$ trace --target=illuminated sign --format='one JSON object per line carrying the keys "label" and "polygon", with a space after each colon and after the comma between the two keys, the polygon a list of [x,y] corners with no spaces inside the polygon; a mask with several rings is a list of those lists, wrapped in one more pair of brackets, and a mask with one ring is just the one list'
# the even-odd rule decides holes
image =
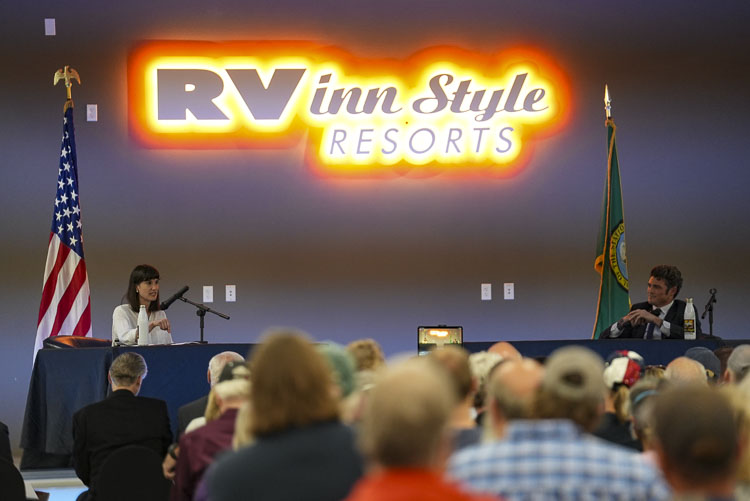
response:
{"label": "illuminated sign", "polygon": [[145,42],[129,55],[129,100],[131,133],[146,146],[157,148],[264,148],[289,146],[308,136],[308,160],[325,172],[350,175],[448,171],[461,172],[487,170],[496,175],[515,174],[528,156],[531,141],[558,131],[567,116],[570,101],[567,80],[555,65],[539,53],[522,48],[493,55],[482,55],[450,47],[427,48],[403,61],[358,59],[336,48],[296,42]]}

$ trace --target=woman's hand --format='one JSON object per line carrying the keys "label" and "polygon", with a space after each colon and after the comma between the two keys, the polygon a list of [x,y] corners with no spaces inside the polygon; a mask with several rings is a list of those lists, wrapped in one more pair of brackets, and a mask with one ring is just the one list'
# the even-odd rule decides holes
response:
{"label": "woman's hand", "polygon": [[155,328],[156,327],[158,327],[170,333],[171,333],[171,327],[169,322],[167,318],[162,319],[157,321],[153,321],[149,323],[149,332]]}

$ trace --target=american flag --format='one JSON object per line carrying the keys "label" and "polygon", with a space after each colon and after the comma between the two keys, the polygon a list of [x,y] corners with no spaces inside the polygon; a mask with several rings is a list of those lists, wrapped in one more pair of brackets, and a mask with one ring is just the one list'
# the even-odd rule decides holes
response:
{"label": "american flag", "polygon": [[60,155],[55,202],[44,277],[42,297],[40,307],[34,354],[42,348],[43,340],[50,336],[63,335],[71,335],[84,336],[91,335],[90,290],[84,257],[75,142],[73,120],[73,110],[72,101],[68,101],[65,106],[62,143]]}

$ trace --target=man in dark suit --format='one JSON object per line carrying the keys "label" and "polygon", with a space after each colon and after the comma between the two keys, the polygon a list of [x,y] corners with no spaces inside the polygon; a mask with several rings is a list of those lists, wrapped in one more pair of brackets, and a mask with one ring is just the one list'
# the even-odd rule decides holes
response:
{"label": "man in dark suit", "polygon": [[161,400],[137,396],[147,372],[147,366],[142,356],[133,352],[128,352],[119,356],[113,361],[108,374],[113,392],[103,401],[87,406],[75,413],[73,420],[74,449],[73,454],[74,466],[78,477],[89,487],[88,496],[79,499],[96,500],[96,481],[102,466],[111,453],[117,449],[129,445],[140,445],[150,448],[162,458],[165,454],[172,438],[166,403]]}
{"label": "man in dark suit", "polygon": [[[599,338],[673,339],[684,339],[683,321],[686,304],[683,300],[675,299],[683,284],[681,273],[677,267],[668,265],[658,265],[652,269],[648,283],[647,292],[647,301],[632,305],[630,312],[613,325],[602,332]],[[696,335],[701,336],[700,323],[696,315]]]}
{"label": "man in dark suit", "polygon": [[4,423],[0,422],[0,460],[4,460],[9,463],[13,464],[13,460],[10,443],[9,436],[9,432],[8,427]]}
{"label": "man in dark suit", "polygon": [[[208,400],[208,394],[184,405],[178,409],[178,431],[177,436],[178,440],[193,419],[204,416]],[[235,352],[230,351],[226,351],[218,354],[210,359],[207,372],[207,380],[211,389],[218,381],[221,373],[225,365],[230,362],[245,362],[244,357]]]}

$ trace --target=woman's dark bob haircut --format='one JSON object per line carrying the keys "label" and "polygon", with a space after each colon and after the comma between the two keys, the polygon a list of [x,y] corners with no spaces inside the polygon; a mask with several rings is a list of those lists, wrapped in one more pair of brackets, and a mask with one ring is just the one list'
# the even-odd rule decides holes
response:
{"label": "woman's dark bob haircut", "polygon": [[[139,295],[135,287],[142,282],[160,278],[159,271],[152,265],[142,264],[135,267],[131,273],[126,294],[126,299],[132,310],[138,312],[140,307]],[[159,294],[156,299],[150,303],[147,309],[150,312],[159,310],[160,300]]]}

